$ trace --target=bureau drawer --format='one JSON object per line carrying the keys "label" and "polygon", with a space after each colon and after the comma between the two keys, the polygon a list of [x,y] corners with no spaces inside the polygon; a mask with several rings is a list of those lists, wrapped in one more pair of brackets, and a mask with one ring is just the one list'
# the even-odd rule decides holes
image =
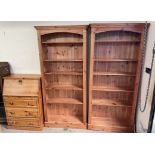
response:
{"label": "bureau drawer", "polygon": [[7,117],[38,117],[39,115],[38,109],[30,108],[13,108],[9,107],[11,108],[7,107],[5,109]]}
{"label": "bureau drawer", "polygon": [[5,106],[18,107],[37,107],[38,105],[38,99],[36,98],[24,98],[20,97],[22,98],[10,97],[4,97],[4,104]]}
{"label": "bureau drawer", "polygon": [[39,118],[33,119],[28,118],[30,119],[27,118],[17,118],[19,119],[8,118],[7,121],[8,125],[11,126],[27,127],[39,127],[41,124],[41,122]]}

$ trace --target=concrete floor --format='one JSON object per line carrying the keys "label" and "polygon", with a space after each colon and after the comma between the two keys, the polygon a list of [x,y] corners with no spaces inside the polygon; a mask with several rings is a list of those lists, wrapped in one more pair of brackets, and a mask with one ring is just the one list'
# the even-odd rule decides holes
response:
{"label": "concrete floor", "polygon": [[5,127],[7,126],[3,124],[1,128],[1,131],[0,132],[5,133],[101,133],[101,131],[95,131],[83,129],[70,129],[66,128],[68,129],[64,128],[48,128],[44,127],[42,131],[32,131],[20,130],[8,129]]}

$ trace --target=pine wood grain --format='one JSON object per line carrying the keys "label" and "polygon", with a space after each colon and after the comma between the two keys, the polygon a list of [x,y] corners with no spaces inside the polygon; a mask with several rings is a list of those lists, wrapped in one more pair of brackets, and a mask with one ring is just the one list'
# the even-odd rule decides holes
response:
{"label": "pine wood grain", "polygon": [[139,24],[137,23],[119,23],[113,24],[108,23],[108,24],[90,24],[91,32],[91,44],[90,67],[90,76],[89,97],[89,116],[88,118],[89,122],[88,127],[89,129],[109,131],[122,132],[133,131],[134,121],[133,123],[138,91],[138,82],[140,75],[140,66],[142,53],[143,49],[143,45],[144,35],[143,36],[144,28],[144,23]]}
{"label": "pine wood grain", "polygon": [[7,121],[7,127],[10,128],[14,129],[33,130],[41,130],[43,127],[43,120],[42,97],[41,88],[40,77],[39,77],[35,75],[15,75],[4,78],[4,94],[3,92],[4,104],[6,113]]}
{"label": "pine wood grain", "polygon": [[[42,70],[42,76],[44,105],[45,122],[45,126],[50,127],[71,127],[86,128],[86,42],[87,26],[52,26],[48,27],[42,26],[44,27],[36,27],[38,33],[40,54],[40,62]],[[65,112],[65,119],[58,120]],[[81,122],[76,123],[76,120],[78,120],[78,116],[82,118]],[[74,118],[76,119],[69,119]]]}

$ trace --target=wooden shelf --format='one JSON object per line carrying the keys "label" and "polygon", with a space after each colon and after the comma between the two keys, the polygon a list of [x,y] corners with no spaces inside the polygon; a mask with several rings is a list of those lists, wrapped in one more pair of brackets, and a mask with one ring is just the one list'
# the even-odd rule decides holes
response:
{"label": "wooden shelf", "polygon": [[82,119],[79,115],[79,118],[78,116],[66,115],[53,115],[51,114],[49,118],[50,123],[51,122],[64,123],[64,122],[71,123],[82,123]]}
{"label": "wooden shelf", "polygon": [[92,117],[92,123],[88,125],[89,129],[99,130],[108,131],[123,132],[123,131],[128,132],[132,132],[132,127],[130,125],[129,126],[125,120],[119,120],[114,118],[102,117]]}
{"label": "wooden shelf", "polygon": [[60,104],[58,103],[63,104],[82,104],[80,105],[84,104],[80,101],[76,99],[70,98],[53,98],[51,99],[47,99],[46,102],[48,103],[52,103],[50,104],[55,103],[57,103]]}
{"label": "wooden shelf", "polygon": [[131,105],[127,105],[126,103],[126,105],[121,102],[115,100],[107,99],[93,99],[92,101],[92,105],[99,105],[103,106],[101,105],[109,106],[113,106],[126,107],[133,107]]}
{"label": "wooden shelf", "polygon": [[94,61],[98,61],[109,62],[137,62],[139,60],[135,59],[110,59],[98,58],[100,59],[95,58]]}
{"label": "wooden shelf", "polygon": [[45,122],[45,126],[48,127],[50,127],[63,128],[61,127],[66,128],[86,128],[85,124],[82,122],[82,117],[80,116],[64,115],[55,115],[49,114],[48,118],[48,122]]}
{"label": "wooden shelf", "polygon": [[140,43],[140,40],[99,40],[97,41],[96,39],[95,43]]}
{"label": "wooden shelf", "polygon": [[99,75],[103,76],[101,75],[105,76],[103,75],[108,76],[106,75],[110,76],[108,75],[117,76],[137,76],[135,74],[131,73],[127,73],[123,72],[125,73],[121,72],[94,72],[94,75]]}
{"label": "wooden shelf", "polygon": [[57,59],[53,60],[44,60],[44,62],[82,62],[84,60],[80,59]]}
{"label": "wooden shelf", "polygon": [[43,74],[48,75],[83,75],[83,73],[82,72],[78,72],[64,71],[58,71],[56,72],[46,72]]}
{"label": "wooden shelf", "polygon": [[83,44],[83,42],[81,41],[49,41],[45,42],[42,42],[42,44]]}
{"label": "wooden shelf", "polygon": [[78,86],[72,85],[56,84],[58,85],[55,84],[53,85],[52,85],[48,87],[46,87],[47,90],[56,89],[70,90],[82,90],[84,89]]}
{"label": "wooden shelf", "polygon": [[110,92],[115,91],[118,92],[116,91],[121,92],[133,92],[135,91],[131,90],[122,89],[118,87],[113,87],[99,86],[94,86],[93,85],[92,90],[103,91],[109,91]]}

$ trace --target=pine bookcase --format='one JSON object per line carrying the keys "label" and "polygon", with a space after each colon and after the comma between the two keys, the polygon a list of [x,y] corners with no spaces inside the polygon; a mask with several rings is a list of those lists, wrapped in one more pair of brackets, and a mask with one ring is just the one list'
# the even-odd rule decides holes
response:
{"label": "pine bookcase", "polygon": [[42,85],[44,106],[45,126],[48,127],[74,128],[86,128],[86,44],[87,26],[36,26],[38,34],[38,39],[40,54],[40,59],[42,78]]}
{"label": "pine bookcase", "polygon": [[122,132],[132,132],[134,129],[134,120],[135,112],[138,90],[141,68],[141,62],[144,49],[144,41],[145,23],[114,23],[110,24],[91,24],[90,27],[90,44],[91,48],[90,53],[90,60],[89,83],[89,107],[88,128],[90,129],[107,131]]}

